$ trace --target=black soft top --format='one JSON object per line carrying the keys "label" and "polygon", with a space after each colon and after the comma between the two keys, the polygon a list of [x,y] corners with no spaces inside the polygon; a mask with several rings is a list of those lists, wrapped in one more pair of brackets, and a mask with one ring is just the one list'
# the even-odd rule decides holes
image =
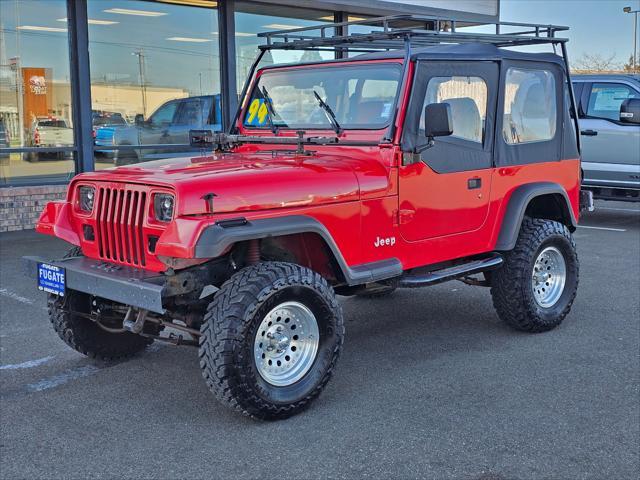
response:
{"label": "black soft top", "polygon": [[[562,57],[553,53],[534,53],[517,51],[499,47],[491,44],[477,43],[468,43],[464,44],[443,44],[413,49],[411,57],[412,60],[430,59],[437,60],[486,60],[495,61],[505,59],[544,62],[548,62],[558,64],[564,68],[565,63]],[[405,58],[405,50],[396,50],[392,51],[369,53],[353,57],[346,60],[379,59]]]}
{"label": "black soft top", "polygon": [[[511,22],[486,23],[495,33],[467,31],[465,22],[457,19],[434,16],[398,15],[382,17],[259,33],[258,36],[265,39],[266,43],[258,47],[260,51],[251,68],[241,96],[244,99],[264,54],[272,50],[307,50],[341,52],[366,52],[361,55],[345,59],[325,60],[261,67],[265,70],[287,66],[318,65],[333,63],[347,64],[354,61],[394,59],[404,64],[403,83],[408,80],[409,60],[432,60],[439,63],[452,63],[451,67],[455,68],[455,60],[483,62],[503,62],[512,64],[528,62],[532,65],[553,65],[558,83],[570,85],[566,47],[567,38],[556,37],[558,33],[569,30],[566,26]],[[554,52],[536,53],[514,50],[513,48],[534,45],[551,45]],[[373,28],[369,33],[347,33],[352,26]],[[557,119],[573,126],[576,136],[579,128],[577,118]],[[384,141],[394,138],[396,125],[392,121]],[[573,89],[567,88],[569,106],[575,106]],[[399,94],[393,102],[393,112],[398,110]],[[235,125],[242,107],[241,103],[233,123]],[[564,101],[561,94],[557,100],[564,106]],[[569,109],[565,109],[568,116]]]}
{"label": "black soft top", "polygon": [[[476,43],[468,43],[464,44],[443,44],[412,49],[411,54],[411,60],[455,60],[498,61],[504,59],[553,63],[558,65],[565,71],[565,64],[562,57],[553,53],[533,53],[510,50],[490,44]],[[354,61],[369,60],[399,59],[404,60],[406,51],[402,50],[392,50],[390,51],[367,53],[348,58],[340,59],[319,60],[307,62],[272,64],[260,68],[264,70],[292,66],[309,65],[318,65],[330,63],[350,63]]]}

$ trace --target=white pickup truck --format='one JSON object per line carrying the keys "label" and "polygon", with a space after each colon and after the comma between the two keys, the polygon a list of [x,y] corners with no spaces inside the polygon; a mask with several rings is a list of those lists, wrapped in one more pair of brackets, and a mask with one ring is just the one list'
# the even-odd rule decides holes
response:
{"label": "white pickup truck", "polygon": [[[69,146],[73,146],[74,142],[73,130],[65,119],[47,116],[49,117],[37,117],[33,122],[28,132],[26,140],[27,146],[31,147],[52,148]],[[57,152],[53,153],[49,152],[30,152],[26,157],[26,161],[35,162],[47,158],[58,159],[71,158],[73,153],[67,152]]]}

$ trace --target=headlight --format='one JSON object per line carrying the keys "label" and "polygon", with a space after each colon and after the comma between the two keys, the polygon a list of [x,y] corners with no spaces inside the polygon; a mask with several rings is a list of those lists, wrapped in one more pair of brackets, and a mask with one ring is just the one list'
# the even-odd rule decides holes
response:
{"label": "headlight", "polygon": [[80,186],[78,190],[79,196],[79,203],[78,205],[80,210],[86,212],[91,212],[93,208],[95,196],[95,188],[90,186]]}
{"label": "headlight", "polygon": [[173,195],[167,194],[155,194],[154,199],[154,214],[156,220],[164,222],[168,222],[172,220],[174,209],[174,199]]}

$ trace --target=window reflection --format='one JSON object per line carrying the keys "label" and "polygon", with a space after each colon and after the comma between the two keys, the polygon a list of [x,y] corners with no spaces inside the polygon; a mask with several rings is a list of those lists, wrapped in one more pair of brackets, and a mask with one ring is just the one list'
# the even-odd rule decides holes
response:
{"label": "window reflection", "polygon": [[62,0],[0,0],[0,148],[12,148],[29,147],[42,150],[29,153],[0,153],[0,184],[38,183],[68,178],[74,171],[73,152],[51,152],[47,150],[63,147],[73,147],[74,141],[72,123],[66,2]]}
{"label": "window reflection", "polygon": [[220,63],[218,47],[217,9],[167,3],[136,1],[89,0],[88,13],[90,18],[110,23],[89,23],[89,36],[94,142],[96,169],[189,154],[189,130],[206,128],[218,131],[222,129],[220,106]]}

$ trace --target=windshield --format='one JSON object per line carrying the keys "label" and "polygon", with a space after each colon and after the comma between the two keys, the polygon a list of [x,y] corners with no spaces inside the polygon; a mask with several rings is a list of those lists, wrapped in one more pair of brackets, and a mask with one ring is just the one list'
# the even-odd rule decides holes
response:
{"label": "windshield", "polygon": [[390,64],[360,65],[351,66],[311,67],[303,69],[266,71],[262,74],[250,100],[244,119],[244,127],[256,128],[327,129],[334,129],[337,123],[341,129],[382,129],[389,125],[402,71],[400,65]]}

